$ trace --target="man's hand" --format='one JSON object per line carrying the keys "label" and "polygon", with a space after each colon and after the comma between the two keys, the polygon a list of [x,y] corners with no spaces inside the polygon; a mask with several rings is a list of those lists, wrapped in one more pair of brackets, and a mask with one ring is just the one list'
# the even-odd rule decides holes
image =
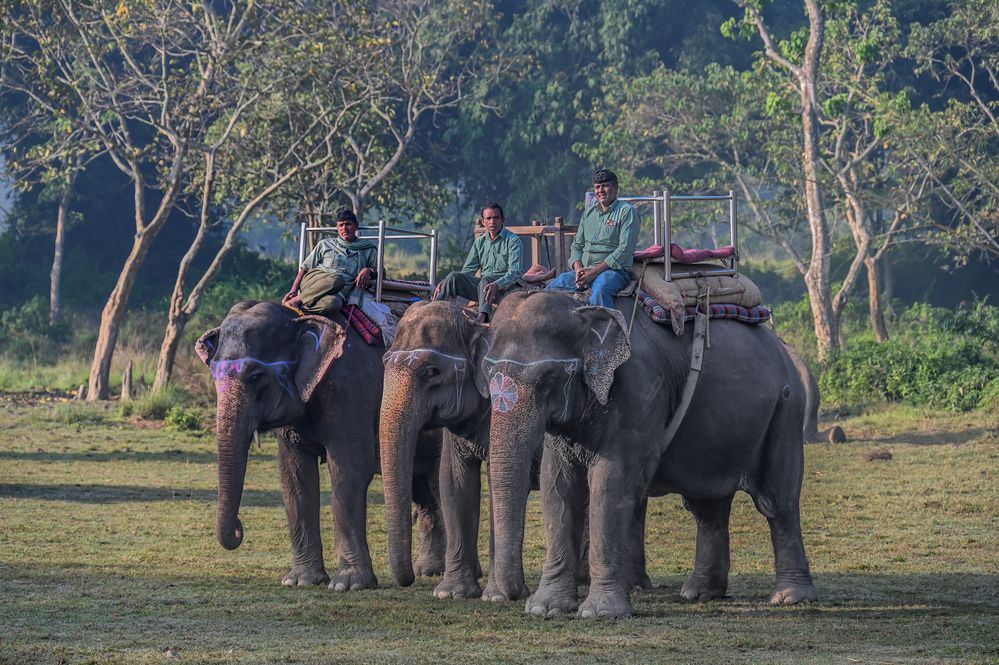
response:
{"label": "man's hand", "polygon": [[282,299],[282,304],[285,305],[297,295],[297,290],[293,289],[284,295]]}
{"label": "man's hand", "polygon": [[358,274],[355,280],[355,285],[359,288],[363,289],[367,287],[370,281],[370,279],[374,271],[372,269],[365,267]]}
{"label": "man's hand", "polygon": [[490,304],[494,302],[497,296],[498,292],[498,287],[496,282],[490,282],[485,286],[484,291],[484,296],[486,301]]}
{"label": "man's hand", "polygon": [[575,284],[577,288],[585,288],[582,284],[582,275],[586,272],[582,265],[581,261],[576,261],[573,265],[573,269],[575,272]]}

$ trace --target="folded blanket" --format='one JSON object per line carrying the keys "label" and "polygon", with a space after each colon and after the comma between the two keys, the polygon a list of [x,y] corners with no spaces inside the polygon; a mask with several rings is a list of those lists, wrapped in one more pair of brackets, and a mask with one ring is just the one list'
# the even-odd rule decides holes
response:
{"label": "folded blanket", "polygon": [[533,264],[529,270],[525,272],[522,278],[527,284],[533,284],[549,280],[556,276],[556,269],[549,269],[539,264]]}
{"label": "folded blanket", "polygon": [[380,328],[372,322],[368,316],[356,305],[350,304],[343,307],[343,312],[349,324],[360,334],[367,344],[372,345],[384,345]]}
{"label": "folded blanket", "polygon": [[[708,259],[719,259],[731,257],[736,251],[732,245],[711,250],[701,249],[685,250],[675,243],[670,244],[670,256],[673,261],[686,264],[699,262]],[[663,257],[665,253],[662,245],[653,245],[645,249],[634,252],[635,260],[648,260]]]}
{"label": "folded blanket", "polygon": [[[668,310],[645,291],[639,290],[636,294],[643,308],[654,322],[661,324],[670,322],[676,335],[682,335],[685,321],[692,320],[696,314],[696,307],[686,307],[682,311],[677,308],[672,308]],[[770,319],[771,311],[767,308],[761,305],[749,308],[730,304],[711,304],[709,308],[709,318],[730,318],[750,324],[758,324],[763,323]]]}

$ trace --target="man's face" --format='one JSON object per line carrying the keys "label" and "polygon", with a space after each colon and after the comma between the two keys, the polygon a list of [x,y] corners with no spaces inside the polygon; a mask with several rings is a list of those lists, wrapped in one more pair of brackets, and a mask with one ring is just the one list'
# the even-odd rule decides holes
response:
{"label": "man's face", "polygon": [[491,237],[495,237],[499,233],[503,226],[504,220],[500,211],[494,208],[485,208],[482,213],[482,222],[484,227],[489,233]]}
{"label": "man's face", "polygon": [[610,182],[593,184],[595,197],[603,209],[605,209],[613,203],[617,197],[617,184]]}
{"label": "man's face", "polygon": [[337,222],[337,230],[340,238],[348,242],[352,242],[356,240],[358,226],[356,222],[349,220],[341,220]]}

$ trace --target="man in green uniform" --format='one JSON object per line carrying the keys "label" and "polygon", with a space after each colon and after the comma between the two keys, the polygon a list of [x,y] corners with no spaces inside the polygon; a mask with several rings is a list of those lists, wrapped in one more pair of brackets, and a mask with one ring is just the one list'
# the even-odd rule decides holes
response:
{"label": "man in green uniform", "polygon": [[617,177],[612,171],[601,169],[593,173],[592,180],[597,203],[584,212],[572,244],[568,263],[571,270],[558,275],[546,288],[550,289],[582,291],[591,288],[590,304],[614,308],[614,296],[629,284],[640,223],[639,215],[633,206],[617,199]]}
{"label": "man in green uniform", "polygon": [[357,240],[358,221],[351,210],[341,210],[336,217],[338,237],[321,239],[303,263],[290,291],[283,297],[282,304],[301,309],[305,313],[332,316],[346,303],[354,287],[366,288],[377,267],[377,246],[369,240]]}
{"label": "man in green uniform", "polygon": [[489,320],[499,295],[519,284],[524,271],[521,262],[521,246],[519,237],[503,227],[505,218],[499,203],[491,202],[485,205],[482,212],[482,223],[486,231],[475,240],[461,271],[449,273],[437,287],[433,295],[433,300],[441,300],[458,296],[477,300],[478,306],[477,320],[481,323]]}

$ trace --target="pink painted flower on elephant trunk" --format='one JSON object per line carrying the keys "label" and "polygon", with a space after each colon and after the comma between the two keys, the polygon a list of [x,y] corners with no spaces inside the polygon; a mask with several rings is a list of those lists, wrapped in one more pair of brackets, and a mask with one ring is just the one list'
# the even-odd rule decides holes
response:
{"label": "pink painted flower on elephant trunk", "polygon": [[489,387],[493,411],[503,413],[510,411],[519,400],[519,387],[510,376],[506,375],[501,372],[496,372],[490,380]]}

